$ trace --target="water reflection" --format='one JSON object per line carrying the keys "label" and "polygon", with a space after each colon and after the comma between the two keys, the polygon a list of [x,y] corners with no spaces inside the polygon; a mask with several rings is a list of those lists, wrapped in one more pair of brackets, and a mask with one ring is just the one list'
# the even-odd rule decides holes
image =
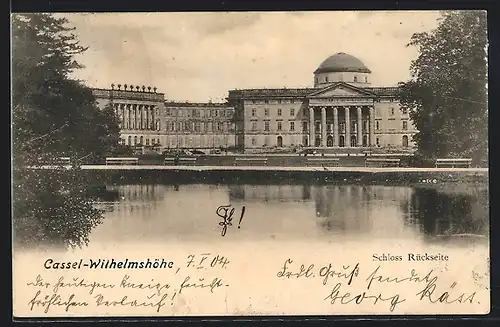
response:
{"label": "water reflection", "polygon": [[459,193],[433,189],[403,187],[344,185],[190,185],[127,185],[115,187],[121,198],[108,213],[104,223],[94,230],[93,241],[125,242],[129,239],[151,241],[178,239],[183,241],[196,240],[221,240],[215,210],[219,205],[232,204],[238,210],[244,204],[247,210],[243,228],[233,233],[229,230],[227,235],[236,239],[257,239],[262,238],[332,240],[338,234],[353,237],[368,237],[372,239],[417,239],[427,242],[447,241],[458,242],[455,238],[466,239],[488,235],[488,193],[486,187]]}
{"label": "water reflection", "polygon": [[418,226],[419,230],[431,240],[435,241],[440,239],[445,240],[453,239],[457,241],[468,241],[489,235],[489,193],[487,187],[481,188],[472,188],[466,193],[457,193],[452,190],[439,191],[431,188],[415,188],[410,197],[401,203],[401,207],[405,213],[404,217],[408,223]]}

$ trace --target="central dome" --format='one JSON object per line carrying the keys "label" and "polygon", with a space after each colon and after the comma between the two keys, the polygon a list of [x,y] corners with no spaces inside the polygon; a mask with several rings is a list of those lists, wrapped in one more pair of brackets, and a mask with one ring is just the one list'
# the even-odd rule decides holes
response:
{"label": "central dome", "polygon": [[351,72],[368,73],[372,72],[364,65],[362,61],[355,57],[351,55],[344,53],[340,52],[329,57],[321,63],[321,65],[315,70],[314,74],[322,73],[339,72]]}

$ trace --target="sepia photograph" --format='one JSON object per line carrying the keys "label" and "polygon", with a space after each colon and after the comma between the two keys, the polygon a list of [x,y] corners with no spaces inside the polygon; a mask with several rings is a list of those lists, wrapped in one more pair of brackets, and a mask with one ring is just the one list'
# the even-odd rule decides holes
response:
{"label": "sepia photograph", "polygon": [[444,11],[303,11],[261,12],[11,13],[11,113],[13,318],[367,315],[487,314],[490,310],[490,256],[488,157],[488,43],[486,10],[452,10]]}

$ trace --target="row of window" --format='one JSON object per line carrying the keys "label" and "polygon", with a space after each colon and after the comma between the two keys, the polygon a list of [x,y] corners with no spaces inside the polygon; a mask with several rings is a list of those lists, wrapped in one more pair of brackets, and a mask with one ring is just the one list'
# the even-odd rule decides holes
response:
{"label": "row of window", "polygon": [[[295,110],[296,109],[293,108],[289,109],[289,116],[294,117],[295,115]],[[253,108],[251,110],[251,116],[255,117],[256,115],[257,117],[257,109]],[[265,116],[269,116],[270,112],[270,108],[265,108],[264,110],[264,114]],[[396,108],[392,107],[388,110],[390,110],[390,115],[393,116],[395,115],[395,109]],[[283,109],[279,108],[277,110],[277,116],[282,116],[283,112]],[[303,115],[307,115],[309,109],[304,107],[303,111]],[[406,108],[402,108],[401,110],[403,115],[407,115],[407,110]]]}
{"label": "row of window", "polygon": [[[326,143],[327,147],[331,147],[335,146],[344,147],[346,146],[345,142],[345,138],[342,134],[338,140],[338,144],[334,144],[333,136],[328,136]],[[409,138],[407,135],[403,135],[401,139],[401,147],[409,147]],[[276,136],[276,146],[281,147],[286,146],[282,136]],[[350,138],[350,147],[357,147],[357,138],[354,134]],[[368,146],[368,136],[364,135],[362,139],[362,146],[364,147]],[[271,138],[267,135],[264,139],[264,142],[263,146],[268,146]],[[251,142],[252,146],[257,146],[257,138],[252,136]],[[321,146],[321,140],[318,136],[315,140],[315,146]],[[308,137],[304,137],[304,146],[309,146],[309,141]],[[376,139],[376,147],[381,145],[379,136]],[[391,145],[390,143],[386,145]]]}
{"label": "row of window", "polygon": [[[394,107],[390,107],[390,115],[393,116],[395,115],[395,109]],[[407,108],[402,108],[401,111],[403,115],[409,114],[408,113]]]}
{"label": "row of window", "polygon": [[159,113],[159,109],[153,105],[131,104],[118,103],[114,103],[113,106],[116,115],[128,113],[130,116],[131,114],[138,115],[153,115],[154,112],[158,117]]}
{"label": "row of window", "polygon": [[160,139],[158,138],[152,138],[141,136],[137,136],[131,137],[133,136],[129,136],[125,139],[120,139],[121,144],[126,145],[134,146],[135,145],[143,145],[150,146],[159,145],[160,143]]}
{"label": "row of window", "polygon": [[[369,123],[366,119],[362,123],[362,131],[364,132],[368,131],[369,127]],[[357,131],[357,121],[351,121],[351,132],[356,133]],[[257,131],[258,127],[258,121],[251,121],[251,131]],[[340,133],[345,133],[345,122],[339,122],[339,129]],[[276,130],[281,131],[283,126],[283,121],[276,121]],[[264,121],[264,131],[270,131],[270,121]],[[295,131],[295,121],[289,121],[289,131]],[[303,122],[302,127],[302,132],[307,132],[309,123],[307,122]],[[408,121],[402,121],[402,130],[408,130]],[[333,129],[333,124],[326,124],[327,131],[331,132]],[[316,126],[316,131],[321,131],[321,123],[317,121]],[[378,130],[380,129],[380,124],[377,120],[375,124],[375,129]]]}
{"label": "row of window", "polygon": [[230,130],[230,124],[227,122],[202,122],[196,121],[178,122],[168,121],[166,129],[168,131],[176,131],[183,132],[181,131],[192,132],[190,131],[199,132],[211,132],[209,131],[216,132],[226,132]]}
{"label": "row of window", "polygon": [[165,113],[166,111],[166,116],[187,117],[232,117],[234,113],[234,110],[226,109],[201,109],[173,108],[167,107]]}
{"label": "row of window", "polygon": [[[357,82],[362,80],[358,79],[358,76],[354,75],[353,78],[353,82]],[[329,81],[329,77],[327,76],[325,76],[323,80],[326,83],[330,82]],[[343,75],[341,73],[339,79],[340,81],[344,81]],[[364,82],[367,83],[368,83],[368,78],[366,75],[364,78]],[[320,82],[319,77],[316,77],[316,84],[318,84]]]}
{"label": "row of window", "polygon": [[[404,120],[403,122],[402,120],[402,130],[408,130],[408,121]],[[378,130],[380,129],[380,125],[379,121],[376,121],[375,125],[375,129]]]}
{"label": "row of window", "polygon": [[[309,122],[302,122],[302,131],[306,133],[308,130]],[[276,122],[276,131],[282,131],[283,123],[282,121]],[[345,122],[339,122],[339,129],[341,133],[345,133]],[[264,131],[270,131],[270,121],[264,121]],[[289,121],[289,131],[295,131],[295,121]],[[355,121],[353,121],[351,127],[351,132],[357,132],[357,125]],[[257,122],[253,121],[251,127],[252,131],[257,131]],[[363,121],[363,131],[368,131],[368,121]],[[333,129],[333,124],[326,124],[327,131],[331,132]],[[319,121],[316,125],[316,131],[321,131],[321,124]]]}
{"label": "row of window", "polygon": [[296,100],[294,99],[283,99],[273,100],[269,100],[265,99],[267,100],[251,100],[251,103],[254,104],[287,104],[291,103],[292,104],[296,102]]}
{"label": "row of window", "polygon": [[212,147],[227,146],[233,143],[229,137],[222,137],[218,136],[203,138],[205,137],[197,138],[198,137],[181,136],[168,140],[166,140],[167,144],[160,144],[160,138],[152,138],[141,136],[128,136],[128,137],[120,139],[121,144],[125,145],[134,146],[138,146],[142,145],[149,146],[174,146],[178,144],[181,147],[185,146],[194,147]]}
{"label": "row of window", "polygon": [[159,120],[155,122],[149,121],[150,122],[133,119],[128,118],[130,119],[122,119],[119,123],[120,128],[124,129],[141,130],[153,130],[160,131],[161,129],[161,124]]}
{"label": "row of window", "polygon": [[[295,115],[295,110],[293,107],[291,110],[290,108],[289,115],[292,117],[296,116]],[[277,116],[282,116],[283,110],[280,108],[278,108],[277,111]],[[252,116],[256,116],[257,115],[257,111],[254,107],[254,109],[252,109],[251,114]],[[265,116],[269,116],[269,108],[265,108],[264,110],[264,114]]]}

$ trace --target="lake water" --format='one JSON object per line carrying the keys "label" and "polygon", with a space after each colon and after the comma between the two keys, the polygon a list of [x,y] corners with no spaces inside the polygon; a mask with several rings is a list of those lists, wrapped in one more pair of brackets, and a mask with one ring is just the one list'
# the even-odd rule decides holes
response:
{"label": "lake water", "polygon": [[[224,241],[254,240],[285,241],[323,241],[330,242],[338,240],[379,241],[438,243],[461,246],[474,242],[487,242],[489,224],[488,201],[488,191],[486,187],[470,187],[459,190],[455,187],[439,188],[382,186],[335,185],[222,185],[193,184],[189,185],[125,185],[110,187],[109,191],[116,196],[114,200],[100,203],[107,211],[102,223],[91,232],[91,242],[122,244],[127,242],[146,243],[168,241],[220,242],[222,227],[218,223],[224,220],[216,212],[220,205],[230,205],[234,210],[232,226],[227,226]],[[240,223],[241,211],[244,206],[246,211]]]}
{"label": "lake water", "polygon": [[[486,313],[489,309],[489,219],[487,186],[463,185],[415,187],[371,185],[252,185],[188,184],[176,185],[142,184],[108,186],[97,205],[105,210],[104,218],[99,225],[89,231],[89,245],[74,249],[60,247],[38,251],[13,251],[15,302],[20,312],[30,315],[40,313],[42,308],[31,312],[27,304],[35,291],[26,284],[41,273],[44,280],[57,281],[63,274],[59,269],[43,269],[48,257],[55,262],[77,262],[81,260],[168,260],[174,264],[174,269],[84,269],[64,272],[65,279],[84,277],[88,280],[118,285],[126,277],[137,283],[168,282],[176,293],[184,280],[211,281],[218,278],[224,281],[224,286],[212,292],[207,288],[187,290],[159,312],[146,308],[73,308],[75,314],[96,315],[178,315],[331,314],[449,313]],[[317,278],[330,265],[336,272],[359,266],[359,275],[351,286],[343,285],[342,289],[351,294],[361,294],[368,290],[365,285],[370,272],[377,271],[384,276],[404,278],[414,271],[421,277],[430,272],[438,277],[439,292],[450,291],[454,300],[462,293],[470,294],[474,291],[477,302],[450,306],[446,303],[437,304],[419,299],[416,295],[426,286],[421,283],[379,283],[368,291],[386,297],[398,294],[408,299],[393,312],[387,302],[341,305],[325,300],[338,280],[333,277],[327,282]],[[106,298],[119,300],[125,295],[144,302],[150,299],[148,292],[116,288],[110,291],[100,290]],[[314,267],[319,275],[313,278],[280,278],[279,273],[287,261],[292,271],[298,272],[301,267]],[[231,224],[222,237],[223,210],[218,206],[234,209]],[[409,259],[410,254],[447,256],[445,261],[414,261]],[[76,290],[78,299],[96,300],[85,290]],[[383,256],[401,256],[399,261],[375,259]],[[63,308],[55,308],[50,312],[61,316],[67,315]],[[218,266],[219,259],[229,260],[228,266]],[[200,264],[190,265],[194,257]],[[201,258],[208,258],[204,267]]]}

